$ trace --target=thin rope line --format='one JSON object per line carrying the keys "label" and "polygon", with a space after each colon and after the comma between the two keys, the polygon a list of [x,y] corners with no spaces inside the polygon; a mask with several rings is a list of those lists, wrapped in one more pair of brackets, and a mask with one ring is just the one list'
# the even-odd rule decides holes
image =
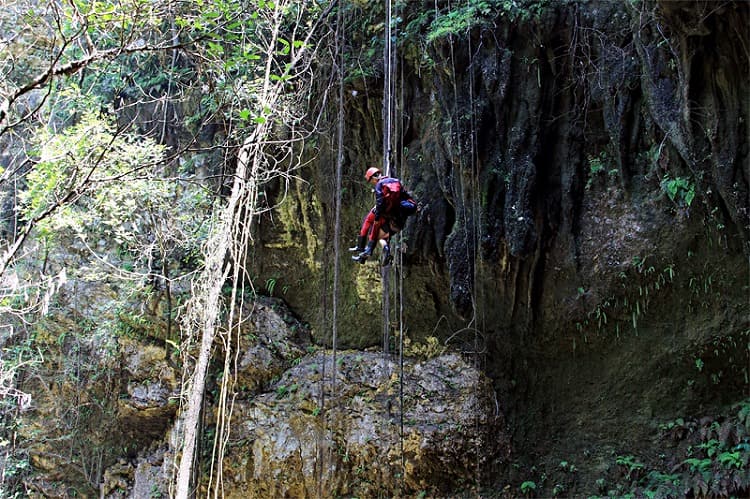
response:
{"label": "thin rope line", "polygon": [[[472,272],[472,288],[471,293],[472,317],[467,327],[473,330],[472,363],[476,369],[480,368],[479,330],[475,327],[479,325],[478,295],[479,291],[477,266],[479,262],[479,234],[481,230],[481,210],[478,197],[478,161],[476,137],[474,86],[475,81],[472,65],[472,55],[471,36],[468,41],[469,60],[468,73],[469,98],[470,144],[469,165],[464,164],[464,154],[459,149],[459,168],[463,169],[468,166],[472,174],[468,186],[464,185],[463,175],[457,175],[458,188],[463,201],[460,214],[457,213],[457,220],[463,220],[463,232],[464,242],[467,246],[471,244],[471,254],[466,256],[473,259]],[[453,39],[450,39],[451,79],[454,95],[454,113],[458,113],[458,89]],[[477,438],[475,445],[475,478],[478,487],[481,480],[481,469],[480,442]],[[474,418],[475,431],[479,436],[479,415],[475,413]],[[479,387],[476,383],[473,388],[476,397]],[[469,187],[468,192],[464,187]]]}
{"label": "thin rope line", "polygon": [[[331,389],[330,398],[335,400],[337,393],[337,379],[338,371],[337,360],[338,338],[338,311],[340,288],[340,253],[342,173],[344,157],[343,151],[344,133],[344,74],[345,70],[342,26],[343,28],[343,9],[338,8],[335,37],[338,56],[337,67],[338,81],[337,124],[337,149],[335,173],[334,206],[334,265],[332,295],[332,305],[331,328],[332,332]],[[335,404],[326,410],[324,406],[325,396],[326,377],[324,371],[321,380],[321,409],[324,419],[324,434],[331,429],[332,414]],[[318,469],[318,494],[323,497],[323,479],[324,469],[328,469],[322,462],[323,451],[319,447],[318,454],[319,458]],[[333,450],[331,446],[327,457],[332,461]],[[325,355],[323,355],[323,369],[325,369]]]}
{"label": "thin rope line", "polygon": [[386,14],[385,33],[384,56],[384,90],[383,113],[384,124],[383,129],[383,169],[386,176],[391,176],[391,160],[390,162],[391,150],[392,104],[391,100],[392,92],[392,81],[391,74],[393,62],[392,57],[392,33],[391,29],[392,11],[392,5],[391,0],[386,0]]}
{"label": "thin rope line", "polygon": [[404,430],[404,336],[405,332],[404,323],[403,279],[403,259],[402,252],[399,251],[396,259],[398,263],[399,283],[399,434],[400,442],[401,476],[401,492],[403,490],[405,475]]}
{"label": "thin rope line", "polygon": [[[391,0],[386,0],[385,38],[384,51],[384,67],[383,122],[383,170],[387,176],[396,176],[391,164],[393,120],[395,112],[393,100],[394,90],[393,82],[394,66],[392,23],[393,16]],[[383,291],[383,349],[384,373],[390,379],[390,363],[388,358],[390,350],[390,272],[394,265],[381,268]],[[402,460],[401,473],[401,480],[403,480],[403,452],[401,452]],[[391,413],[391,403],[389,399],[388,404],[388,412]],[[395,244],[391,237],[387,243]],[[399,413],[403,413],[402,404],[399,408]],[[398,289],[394,288],[392,292],[396,293]],[[402,349],[399,345],[399,355]],[[398,437],[403,437],[401,432]],[[394,246],[390,246],[393,251]]]}
{"label": "thin rope line", "polygon": [[390,350],[389,345],[389,332],[390,310],[390,298],[389,294],[390,284],[390,280],[389,269],[386,267],[381,267],[381,271],[383,291],[382,296],[383,320],[383,354],[385,365],[387,366],[388,355]]}
{"label": "thin rope line", "polygon": [[[405,472],[406,468],[405,463],[404,440],[404,338],[405,334],[404,305],[403,253],[401,249],[402,240],[401,233],[397,234],[399,245],[396,259],[397,263],[396,270],[399,276],[399,426],[401,469],[401,491],[403,494],[405,479]],[[399,149],[400,165],[405,165],[404,146],[403,142],[404,132],[403,127],[404,81],[403,64],[398,65],[400,89],[399,101],[398,105],[402,113],[402,119],[396,122],[399,127],[398,137],[401,141]]]}

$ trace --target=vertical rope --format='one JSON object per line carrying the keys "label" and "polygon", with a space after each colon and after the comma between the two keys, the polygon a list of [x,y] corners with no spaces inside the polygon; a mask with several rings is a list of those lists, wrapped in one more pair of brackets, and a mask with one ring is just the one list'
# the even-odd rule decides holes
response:
{"label": "vertical rope", "polygon": [[[334,262],[332,293],[331,329],[332,333],[331,346],[331,385],[330,398],[335,399],[337,392],[337,384],[338,316],[340,273],[341,204],[342,175],[344,156],[344,76],[345,68],[344,63],[343,30],[343,8],[339,7],[337,14],[335,34],[335,46],[338,58],[334,59],[338,81],[337,112],[337,149],[335,169],[334,206],[334,236],[333,240],[334,252],[333,258]],[[326,356],[322,355],[323,373],[321,379],[320,406],[323,413],[324,427],[324,432],[331,431],[332,411],[334,404],[329,409],[325,409],[326,379]],[[318,441],[317,459],[318,497],[325,497],[324,488],[324,471],[331,468],[323,462],[324,453]],[[332,445],[327,454],[328,462],[332,462]]]}
{"label": "vertical rope", "polygon": [[390,352],[389,324],[390,320],[390,298],[389,294],[390,286],[390,276],[389,269],[383,266],[381,269],[383,291],[382,296],[383,318],[383,352],[385,365],[387,365],[388,355]]}
{"label": "vertical rope", "polygon": [[[324,462],[324,454],[322,442],[328,439],[326,435],[319,431],[316,440],[316,452],[315,473],[317,477],[318,497],[324,497],[323,488],[323,470],[328,468]],[[326,397],[325,396],[327,370],[327,355],[321,355],[321,375],[319,384],[318,405],[321,411],[323,431],[328,428],[328,416],[325,410]],[[328,327],[327,298],[329,289],[328,282],[328,266],[326,261],[323,271],[323,283],[321,293],[321,318],[324,329]],[[328,236],[326,232],[326,241]]]}
{"label": "vertical rope", "polygon": [[[403,494],[406,467],[405,462],[404,439],[404,341],[405,337],[404,302],[403,250],[401,252],[401,232],[397,236],[399,244],[398,251],[393,244],[392,251],[396,251],[396,268],[399,278],[398,300],[399,306],[399,343],[398,347],[399,355],[399,443],[401,474],[401,493]],[[401,171],[403,176],[405,160],[403,139],[404,131],[403,113],[404,109],[404,65],[400,63],[398,67],[399,83],[399,97],[396,106],[401,112],[401,119],[397,121],[398,131],[397,135],[398,139],[399,163],[402,167]]]}
{"label": "vertical rope", "polygon": [[391,176],[391,140],[392,118],[393,114],[392,105],[392,94],[393,90],[392,75],[393,58],[392,41],[392,29],[391,25],[392,17],[392,5],[391,0],[386,0],[385,38],[384,51],[384,75],[383,126],[383,170],[386,176]]}
{"label": "vertical rope", "polygon": [[[383,170],[386,176],[392,176],[391,158],[392,146],[393,108],[393,81],[392,74],[393,70],[392,21],[392,0],[386,0],[385,11],[385,38],[383,59],[384,67],[383,113]],[[390,300],[389,295],[390,289],[389,268],[381,267],[381,271],[383,290],[382,295],[383,317],[383,351],[385,357],[390,351],[389,331],[390,325]]]}
{"label": "vertical rope", "polygon": [[402,253],[403,252],[399,251],[396,258],[399,277],[399,344],[398,348],[399,354],[399,444],[401,471],[401,488],[403,489],[405,470],[404,435],[404,334],[405,334],[404,321],[403,280]]}
{"label": "vertical rope", "polygon": [[[383,129],[383,170],[386,176],[396,176],[391,164],[393,120],[395,113],[393,100],[394,90],[393,74],[395,70],[393,44],[392,22],[393,16],[391,0],[386,0],[386,7],[384,57]],[[390,379],[390,372],[385,370],[390,365],[388,360],[390,349],[390,273],[394,265],[381,268],[383,291],[383,349],[384,373]],[[399,431],[399,437],[401,441],[401,479],[403,484],[404,467],[403,462],[403,425],[401,424]],[[399,378],[402,379],[403,365],[399,362]],[[402,346],[402,333],[399,343],[399,356],[401,356]],[[402,383],[400,383],[399,394],[400,400],[402,400]],[[391,252],[395,249],[394,241],[390,240]],[[402,418],[403,404],[398,408]],[[391,409],[389,400],[389,414]]]}

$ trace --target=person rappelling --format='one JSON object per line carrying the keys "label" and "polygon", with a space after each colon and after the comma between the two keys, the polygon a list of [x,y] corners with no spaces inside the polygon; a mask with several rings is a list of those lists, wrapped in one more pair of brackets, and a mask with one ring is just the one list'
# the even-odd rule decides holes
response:
{"label": "person rappelling", "polygon": [[375,200],[375,205],[364,218],[357,240],[357,245],[348,250],[359,253],[351,258],[362,265],[371,256],[379,240],[383,243],[383,266],[388,265],[393,260],[390,251],[390,239],[392,235],[400,232],[406,223],[406,219],[417,211],[417,205],[411,195],[403,186],[399,179],[383,175],[380,169],[376,167],[369,167],[365,174],[366,181],[374,186]]}

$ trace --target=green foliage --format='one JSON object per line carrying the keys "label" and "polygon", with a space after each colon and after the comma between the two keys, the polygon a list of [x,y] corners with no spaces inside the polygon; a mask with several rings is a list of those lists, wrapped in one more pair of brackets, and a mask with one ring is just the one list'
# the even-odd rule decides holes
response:
{"label": "green foliage", "polygon": [[607,156],[604,151],[597,156],[588,155],[589,167],[589,172],[590,176],[594,176],[600,173],[602,173],[606,170],[605,165],[606,160],[607,162]]}
{"label": "green foliage", "polygon": [[563,471],[565,471],[570,473],[574,473],[578,470],[577,469],[575,465],[567,461],[564,460],[559,463],[558,467]]}
{"label": "green foliage", "polygon": [[[54,134],[42,131],[35,138],[39,160],[32,171],[27,176],[27,189],[19,195],[23,206],[22,212],[24,220],[31,221],[60,204],[70,204],[87,193],[95,196],[107,191],[106,187],[116,180],[125,180],[140,169],[156,163],[161,159],[162,148],[148,139],[138,139],[132,136],[117,136],[112,133],[113,124],[95,112],[85,112],[77,124],[62,133]],[[58,225],[82,225],[70,219],[70,211],[55,220]],[[121,212],[130,211],[136,208],[134,202],[118,208]]]}
{"label": "green foliage", "polygon": [[632,455],[621,455],[616,458],[616,463],[624,471],[625,485],[618,485],[618,496],[626,489],[635,497],[682,497],[686,496],[703,497],[736,497],[744,494],[750,485],[750,476],[746,472],[750,463],[750,427],[746,419],[750,411],[750,399],[746,399],[732,407],[733,413],[715,418],[703,418],[699,421],[682,418],[660,425],[664,437],[674,441],[668,446],[673,449],[668,459],[666,455],[660,456],[660,461],[651,465]]}
{"label": "green foliage", "polygon": [[610,165],[613,161],[607,155],[606,151],[602,151],[597,156],[591,155],[588,156],[588,162],[589,166],[588,179],[586,184],[586,188],[589,189],[593,186],[595,180],[602,177],[606,173],[608,177],[616,177],[618,173],[617,168],[611,168]]}
{"label": "green foliage", "polygon": [[161,171],[164,148],[150,139],[124,134],[118,135],[112,122],[95,112],[84,112],[77,123],[60,133],[40,133],[36,138],[39,161],[27,176],[27,189],[20,194],[23,218],[29,222],[47,213],[53,213],[38,224],[38,237],[46,239],[77,238],[90,246],[104,239],[112,250],[117,248],[125,270],[149,271],[153,269],[155,255],[162,260],[168,256],[187,260],[200,258],[200,245],[206,234],[205,216],[210,212],[211,201],[206,191],[192,184],[175,179],[166,182]]}
{"label": "green foliage", "polygon": [[[0,452],[3,456],[3,464],[2,481],[0,481],[0,498],[18,498],[25,497],[25,489],[23,486],[24,479],[29,475],[32,470],[28,455],[26,453],[15,448],[11,441],[3,436],[0,436]],[[0,435],[11,433],[13,429],[0,425]]]}
{"label": "green foliage", "polygon": [[644,468],[644,464],[638,461],[636,457],[631,455],[621,455],[616,457],[616,464],[622,467],[626,470],[628,478],[632,478],[636,477],[641,474]]}
{"label": "green foliage", "polygon": [[720,385],[725,388],[749,386],[750,380],[749,366],[747,362],[748,342],[750,338],[750,330],[742,330],[734,332],[715,334],[690,346],[691,358],[696,371],[696,376],[703,379],[705,385],[712,386]]}
{"label": "green foliage", "polygon": [[149,337],[148,331],[151,325],[153,327],[152,320],[138,310],[134,310],[123,304],[118,307],[116,314],[117,318],[112,325],[113,331],[118,337],[123,336],[135,339],[145,339]]}
{"label": "green foliage", "polygon": [[[278,83],[290,82],[293,77],[290,63],[299,51],[307,48],[303,38],[308,31],[299,29],[299,25],[310,26],[326,5],[315,2],[302,6],[292,3],[282,8],[282,4],[265,0],[255,0],[251,9],[240,0],[220,0],[216,2],[199,2],[200,9],[186,9],[176,17],[175,23],[189,38],[197,40],[196,49],[207,75],[200,88],[202,96],[200,105],[188,120],[190,126],[197,125],[212,116],[219,116],[232,121],[235,130],[252,129],[257,125],[279,122],[289,125],[292,118],[277,116],[283,108],[280,103],[258,100],[267,82]],[[258,36],[258,33],[274,33],[274,36]]]}
{"label": "green foliage", "polygon": [[[593,328],[599,333],[613,331],[619,337],[620,332],[629,326],[637,333],[639,320],[647,311],[653,297],[673,284],[676,275],[674,264],[667,264],[660,272],[654,265],[650,264],[648,257],[635,257],[627,269],[619,273],[621,294],[601,300],[592,309],[588,311],[583,319],[576,322],[576,328],[581,334]],[[578,287],[577,292],[577,299],[584,300],[588,293],[583,287]]]}
{"label": "green foliage", "polygon": [[277,278],[270,278],[266,280],[266,289],[269,295],[269,296],[273,296],[274,290],[276,286],[277,282]]}
{"label": "green foliage", "polygon": [[[111,50],[115,53],[116,48],[138,43],[145,44],[146,40],[152,43],[161,36],[161,28],[168,25],[163,21],[168,18],[170,6],[163,2],[154,2],[147,0],[130,0],[126,2],[95,1],[91,2],[78,0],[54,5],[26,0],[4,4],[4,15],[0,17],[0,29],[7,34],[4,52],[13,62],[2,75],[5,80],[0,85],[3,89],[20,88],[33,79],[49,70],[51,61],[55,61],[58,67],[88,58],[93,53]],[[54,102],[54,92],[51,96]]]}
{"label": "green foliage", "polygon": [[482,25],[489,22],[489,17],[493,12],[493,10],[499,2],[487,0],[470,0],[466,3],[455,6],[446,13],[435,18],[431,24],[430,29],[426,37],[427,41],[430,42],[449,36],[463,34],[475,26]]}
{"label": "green foliage", "polygon": [[[380,2],[348,2],[344,4],[346,18],[351,20],[350,32],[352,50],[347,50],[344,55],[345,65],[345,82],[351,82],[368,78],[376,77],[382,74],[383,68],[383,53],[385,45],[385,25],[383,21],[385,14],[384,4]],[[392,28],[396,30],[402,19],[397,17],[392,20]]]}
{"label": "green foliage", "polygon": [[203,49],[205,58],[219,62],[222,70],[240,76],[251,75],[262,66],[260,53],[248,41],[247,35],[257,29],[261,28],[264,16],[274,8],[272,2],[257,2],[257,8],[245,16],[241,14],[245,8],[238,0],[220,0],[212,2],[200,2],[201,9],[185,11],[175,18],[176,25],[183,29],[193,37],[203,40]]}
{"label": "green foliage", "polygon": [[661,188],[668,196],[671,201],[679,206],[687,207],[691,206],[695,196],[695,186],[689,179],[682,177],[671,178],[667,175],[661,180]]}
{"label": "green foliage", "polygon": [[[463,35],[476,26],[490,26],[496,17],[506,17],[512,22],[526,22],[534,18],[538,18],[547,6],[547,0],[469,0],[452,5],[444,12],[440,12],[432,21],[426,35],[427,42],[432,42],[450,36]],[[419,22],[423,23],[427,20],[422,17]]]}
{"label": "green foliage", "polygon": [[294,383],[290,385],[278,385],[276,388],[276,397],[280,399],[280,398],[284,398],[297,391],[299,387],[297,383]]}
{"label": "green foliage", "polygon": [[521,493],[524,495],[529,495],[533,494],[537,487],[536,483],[533,481],[524,481],[520,486]]}

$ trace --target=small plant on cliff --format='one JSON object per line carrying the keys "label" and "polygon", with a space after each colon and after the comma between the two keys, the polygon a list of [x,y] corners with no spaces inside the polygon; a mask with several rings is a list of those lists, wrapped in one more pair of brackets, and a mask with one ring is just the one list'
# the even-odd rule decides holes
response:
{"label": "small plant on cliff", "polygon": [[270,278],[266,280],[266,288],[269,294],[269,296],[273,296],[274,290],[277,282],[277,278]]}
{"label": "small plant on cliff", "polygon": [[[540,16],[547,4],[547,0],[467,0],[466,2],[450,8],[445,12],[438,13],[429,28],[426,38],[429,43],[445,37],[464,34],[476,26],[490,26],[496,17],[506,17],[512,21],[520,21],[525,22]],[[426,19],[423,13],[417,20],[421,23],[425,23]]]}
{"label": "small plant on cliff", "polygon": [[521,484],[520,489],[521,491],[524,496],[529,496],[533,495],[536,490],[537,486],[535,482],[533,481],[525,481]]}
{"label": "small plant on cliff", "polygon": [[592,155],[588,155],[589,172],[586,188],[590,189],[597,178],[601,178],[605,172],[611,177],[617,175],[617,169],[607,169],[607,165],[611,162],[606,152],[604,150],[596,156]]}
{"label": "small plant on cliff", "polygon": [[629,455],[621,455],[616,458],[616,464],[622,467],[626,472],[626,476],[630,479],[634,478],[638,478],[642,473],[644,469],[644,464],[637,460],[635,456]]}
{"label": "small plant on cliff", "polygon": [[671,178],[667,175],[661,180],[661,188],[668,196],[671,201],[681,207],[690,207],[695,196],[695,186],[689,179],[682,177]]}

